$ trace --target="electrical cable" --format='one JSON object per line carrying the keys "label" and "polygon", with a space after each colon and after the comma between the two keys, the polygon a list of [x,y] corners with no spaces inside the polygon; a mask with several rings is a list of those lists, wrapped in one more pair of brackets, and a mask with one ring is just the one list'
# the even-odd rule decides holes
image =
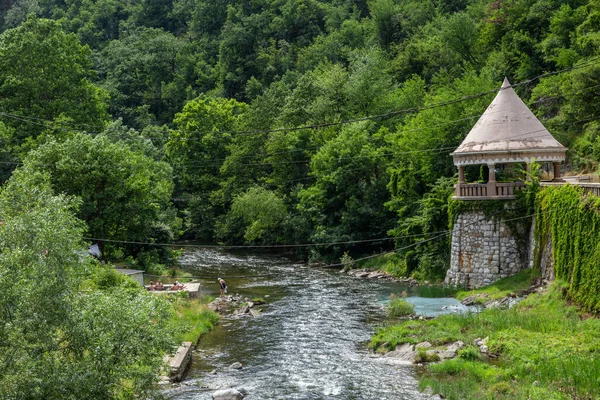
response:
{"label": "electrical cable", "polygon": [[[587,60],[581,64],[571,67],[552,72],[541,74],[534,77],[511,85],[505,88],[495,89],[464,96],[442,102],[435,103],[427,106],[409,108],[400,110],[390,111],[385,113],[334,122],[327,122],[315,124],[262,130],[228,131],[185,131],[189,133],[212,134],[226,134],[239,136],[291,131],[320,128],[341,125],[369,120],[382,119],[403,114],[427,110],[454,104],[464,101],[478,98],[489,94],[493,94],[503,90],[529,84],[537,80],[550,76],[583,68],[594,65],[600,59],[600,55]],[[57,122],[53,120],[46,120],[34,117],[25,117],[1,111],[0,115],[37,125],[54,129],[66,129],[35,122],[38,121],[45,121],[55,123]],[[171,140],[190,140],[194,138],[168,138]],[[93,134],[100,134],[97,132],[86,132]],[[203,140],[200,138],[195,138],[195,140]],[[146,141],[150,138],[142,138]],[[63,124],[69,124],[64,121]]]}
{"label": "electrical cable", "polygon": [[[452,231],[448,230],[447,231],[437,232],[441,234],[431,238],[396,249],[389,251],[353,260],[353,262],[357,262],[379,257],[386,255],[391,254],[417,246],[448,235],[452,233]],[[213,280],[216,278],[212,276],[186,276],[178,277],[154,275],[147,275],[145,276],[162,277],[167,277],[175,279],[192,279]],[[288,274],[288,272],[280,272],[278,273],[273,273],[254,275],[232,276],[223,276],[226,278],[244,278],[261,277],[279,275]],[[465,227],[477,224],[490,218],[498,214],[507,211],[505,210],[500,210],[496,212],[465,225]],[[529,215],[498,221],[496,222],[504,222],[504,223],[533,217],[537,214],[531,214]],[[341,267],[345,265],[344,263],[339,263],[335,264],[328,264],[323,266],[317,267],[323,269]]]}
{"label": "electrical cable", "polygon": [[129,241],[106,239],[88,237],[82,238],[85,240],[101,242],[139,245],[165,247],[188,248],[222,249],[251,249],[280,248],[291,248],[314,247],[330,246],[344,244],[355,244],[411,238],[414,237],[419,237],[442,233],[447,231],[438,231],[440,232],[435,232],[402,236],[360,240],[345,241],[318,243],[293,244],[287,245],[211,245],[176,243],[165,243],[145,242]]}

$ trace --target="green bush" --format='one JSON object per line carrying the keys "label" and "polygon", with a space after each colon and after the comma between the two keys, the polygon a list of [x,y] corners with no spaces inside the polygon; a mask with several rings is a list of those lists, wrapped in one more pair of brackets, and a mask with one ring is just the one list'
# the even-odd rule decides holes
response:
{"label": "green bush", "polygon": [[354,268],[355,264],[353,259],[349,254],[348,252],[344,252],[344,253],[340,259],[340,263],[343,265],[343,269],[344,271],[348,271]]}
{"label": "green bush", "polygon": [[440,361],[440,356],[436,353],[431,352],[431,353],[426,351],[428,350],[424,348],[418,348],[418,352],[414,359],[415,363],[427,363]]}
{"label": "green bush", "polygon": [[414,305],[402,298],[393,295],[388,306],[388,312],[390,316],[395,317],[405,317],[414,314]]}
{"label": "green bush", "polygon": [[466,346],[466,347],[458,351],[458,356],[462,359],[470,361],[476,361],[481,359],[481,355],[480,350],[477,346]]}
{"label": "green bush", "polygon": [[115,270],[112,265],[107,265],[99,268],[96,274],[92,278],[93,285],[99,289],[104,290],[117,287],[120,287],[132,289],[140,289],[142,288],[136,281],[125,275]]}
{"label": "green bush", "polygon": [[514,392],[513,387],[507,382],[502,381],[504,382],[499,382],[491,386],[488,391],[489,395],[493,398],[495,398],[500,395],[506,395]]}

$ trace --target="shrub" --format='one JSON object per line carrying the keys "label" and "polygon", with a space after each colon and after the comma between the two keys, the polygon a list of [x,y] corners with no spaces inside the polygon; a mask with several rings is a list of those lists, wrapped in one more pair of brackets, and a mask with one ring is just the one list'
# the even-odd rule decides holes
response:
{"label": "shrub", "polygon": [[481,354],[479,348],[476,346],[466,346],[466,347],[458,351],[458,356],[464,360],[473,361],[479,360],[481,358]]}
{"label": "shrub", "polygon": [[499,395],[505,395],[509,394],[513,392],[513,389],[511,385],[507,382],[502,381],[504,382],[499,382],[494,384],[490,387],[488,391],[489,395],[493,398],[497,397]]}
{"label": "shrub", "polygon": [[418,348],[418,353],[415,357],[415,360],[414,358],[415,363],[424,363],[435,362],[440,361],[440,356],[436,353],[431,352],[427,352],[427,349],[423,348]]}
{"label": "shrub", "polygon": [[343,266],[343,270],[346,271],[353,269],[355,265],[353,258],[347,253],[349,252],[345,252],[340,259],[340,262]]}
{"label": "shrub", "polygon": [[414,305],[402,298],[396,297],[392,293],[390,302],[388,306],[388,312],[390,316],[395,317],[405,317],[414,314]]}

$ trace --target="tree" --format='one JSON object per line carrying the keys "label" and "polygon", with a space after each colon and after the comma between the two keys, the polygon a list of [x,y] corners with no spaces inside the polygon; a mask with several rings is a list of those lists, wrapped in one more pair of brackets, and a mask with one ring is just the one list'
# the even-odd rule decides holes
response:
{"label": "tree", "polygon": [[373,0],[369,2],[370,12],[375,25],[380,45],[384,48],[386,48],[394,42],[401,41],[404,35],[402,28],[401,18],[396,7],[393,0]]}
{"label": "tree", "polygon": [[[480,93],[497,89],[499,82],[493,82],[485,73],[480,76],[472,72],[454,80],[452,84],[429,92],[423,99],[423,110],[406,118],[394,134],[387,137],[391,150],[395,155],[391,162],[389,170],[390,176],[388,188],[392,197],[386,206],[397,215],[397,226],[389,231],[389,235],[401,237],[396,240],[397,247],[414,246],[418,241],[431,237],[415,238],[411,236],[446,230],[448,225],[446,206],[448,197],[452,190],[453,177],[456,170],[448,154],[459,144],[475,122],[475,118],[465,118],[465,116],[479,116],[492,99],[491,95],[466,102],[459,102],[436,107],[427,107],[430,105],[444,103],[449,100],[475,93]],[[400,252],[406,263],[404,273],[409,274],[417,272],[419,277],[425,279],[440,279],[447,268],[448,244],[443,238],[435,241]],[[422,81],[417,81],[411,90],[417,93],[422,93]]]}
{"label": "tree", "polygon": [[478,56],[476,47],[477,37],[475,23],[467,13],[458,13],[452,15],[445,21],[441,33],[441,37],[443,44],[461,56],[464,62],[468,63],[474,66],[478,66]]}
{"label": "tree", "polygon": [[177,114],[174,121],[179,130],[173,131],[167,144],[167,154],[174,168],[178,194],[193,194],[188,205],[188,225],[192,228],[192,232],[199,237],[212,238],[215,216],[223,213],[223,203],[221,199],[213,197],[213,193],[219,189],[220,177],[220,169],[223,164],[228,153],[228,147],[232,139],[232,132],[236,129],[248,106],[235,100],[199,98],[187,103],[181,112]]}
{"label": "tree", "polygon": [[17,170],[0,192],[0,283],[3,289],[0,293],[0,382],[3,398],[51,399],[81,399],[146,398],[150,385],[157,377],[163,354],[171,348],[171,335],[166,325],[168,320],[167,305],[160,299],[155,298],[127,278],[122,278],[123,284],[100,290],[93,284],[95,274],[104,273],[104,268],[92,262],[85,254],[85,245],[82,239],[86,224],[74,217],[79,200],[63,195],[54,196],[47,175],[26,170]]}
{"label": "tree", "polygon": [[182,82],[179,73],[181,66],[180,53],[184,45],[182,40],[161,29],[141,28],[130,32],[119,40],[113,40],[103,51],[101,66],[106,75],[105,85],[111,94],[111,112],[113,116],[122,118],[125,124],[138,129],[142,129],[151,124],[165,124],[171,122],[175,114],[183,105],[186,99],[186,85]]}
{"label": "tree", "polygon": [[74,124],[81,129],[96,130],[102,129],[107,119],[106,94],[91,82],[97,74],[92,70],[91,50],[86,46],[81,45],[75,35],[63,32],[59,23],[46,19],[30,18],[17,28],[5,31],[0,37],[0,108],[4,114],[2,118],[5,125],[14,129],[6,145],[21,155],[34,146],[39,135],[43,132],[52,135],[62,132],[65,127],[72,128]]}
{"label": "tree", "polygon": [[[322,242],[350,241],[385,237],[388,229],[392,227],[391,215],[384,207],[384,203],[390,198],[386,188],[389,178],[387,171],[387,158],[385,154],[385,148],[381,142],[384,132],[371,133],[377,126],[371,122],[364,122],[345,126],[339,136],[325,144],[313,157],[310,166],[311,170],[310,174],[315,177],[316,182],[298,193],[299,202],[297,208],[302,217],[312,224],[312,233],[310,240],[317,243]],[[322,255],[339,259],[344,250],[353,246],[330,246],[322,249]],[[387,247],[391,243],[384,241],[370,243],[371,248]],[[359,247],[364,251],[366,244]]]}
{"label": "tree", "polygon": [[26,20],[29,14],[34,14],[39,15],[42,9],[39,7],[38,0],[16,0],[4,18],[4,26],[7,28],[12,28],[16,27]]}
{"label": "tree", "polygon": [[[63,142],[49,142],[32,151],[24,161],[24,169],[31,172],[42,171],[48,174],[52,188],[57,193],[64,193],[82,198],[82,205],[77,215],[88,224],[90,235],[99,240],[103,256],[116,256],[115,249],[124,246],[106,244],[103,240],[139,241],[144,242],[152,240],[157,228],[163,226],[161,217],[168,209],[173,188],[171,169],[167,163],[155,161],[151,158],[130,149],[124,142],[114,143],[102,135],[94,137],[84,134],[75,134],[72,138]],[[139,248],[129,247],[129,252],[135,255]],[[171,238],[176,232],[170,232]]]}
{"label": "tree", "polygon": [[286,207],[282,200],[273,192],[264,188],[255,186],[250,188],[244,193],[238,196],[233,200],[231,208],[225,224],[219,227],[219,235],[229,240],[228,236],[235,236],[241,234],[247,243],[261,240],[272,243],[277,241],[282,223],[287,215]]}

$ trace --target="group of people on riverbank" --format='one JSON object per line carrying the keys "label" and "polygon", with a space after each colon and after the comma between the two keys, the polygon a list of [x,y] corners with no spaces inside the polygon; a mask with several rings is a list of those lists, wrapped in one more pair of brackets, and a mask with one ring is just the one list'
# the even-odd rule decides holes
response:
{"label": "group of people on riverbank", "polygon": [[[185,285],[176,280],[174,284],[170,286],[165,286],[160,280],[155,281],[150,281],[146,287],[148,291],[162,291],[164,290],[177,291],[186,289]],[[220,291],[220,297],[227,293],[227,285],[224,279],[219,277],[217,281],[219,285]]]}

